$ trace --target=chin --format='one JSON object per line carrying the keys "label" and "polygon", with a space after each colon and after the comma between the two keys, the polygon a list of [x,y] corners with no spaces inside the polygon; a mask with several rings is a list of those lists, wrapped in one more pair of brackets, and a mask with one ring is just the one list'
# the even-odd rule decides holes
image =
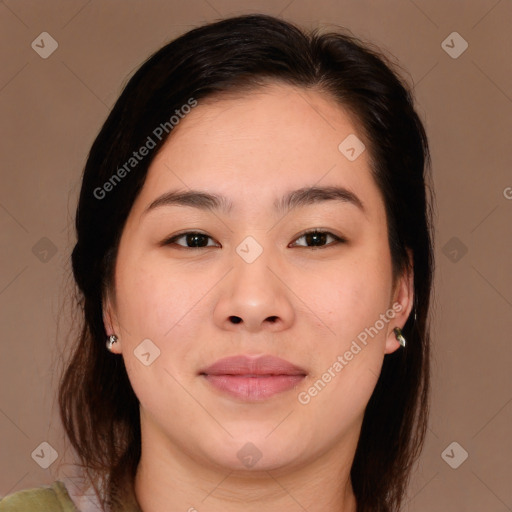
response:
{"label": "chin", "polygon": [[213,453],[211,443],[204,446],[205,454],[215,465],[234,471],[257,473],[259,471],[270,471],[296,464],[298,452],[296,442],[290,438],[283,439],[276,435],[273,440],[268,437],[268,430],[259,434],[236,436],[217,445]]}

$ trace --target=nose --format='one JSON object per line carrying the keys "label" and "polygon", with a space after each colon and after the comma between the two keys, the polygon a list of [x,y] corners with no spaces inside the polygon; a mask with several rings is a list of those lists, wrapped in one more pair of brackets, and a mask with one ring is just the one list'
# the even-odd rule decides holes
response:
{"label": "nose", "polygon": [[276,332],[289,328],[294,320],[294,309],[291,302],[293,295],[285,280],[280,274],[276,260],[272,261],[267,250],[252,263],[247,263],[235,253],[233,259],[234,268],[228,274],[221,284],[220,294],[214,310],[214,321],[217,326],[225,330],[236,331],[243,331],[255,333],[261,331]]}

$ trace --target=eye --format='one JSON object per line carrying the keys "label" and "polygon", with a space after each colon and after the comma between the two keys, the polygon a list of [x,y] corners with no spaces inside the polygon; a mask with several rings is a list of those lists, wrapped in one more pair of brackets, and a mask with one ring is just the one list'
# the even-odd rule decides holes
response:
{"label": "eye", "polygon": [[[185,232],[174,236],[168,239],[161,244],[164,245],[176,245],[183,248],[195,249],[199,249],[209,247],[215,247],[219,245],[214,244],[208,246],[208,240],[213,240],[211,237],[203,233],[197,232]],[[185,245],[176,242],[182,239],[184,240]]]}
{"label": "eye", "polygon": [[[327,231],[313,230],[304,233],[299,237],[296,240],[304,239],[305,244],[291,244],[291,246],[321,248],[329,246],[336,245],[339,243],[347,242],[344,239]],[[334,242],[327,243],[330,237]]]}
{"label": "eye", "polygon": [[[296,239],[295,243],[289,245],[289,247],[302,247],[321,248],[336,245],[347,241],[331,232],[315,229],[304,233]],[[211,237],[203,233],[190,231],[177,234],[161,243],[164,245],[174,245],[186,249],[198,249],[210,247],[219,247],[219,244],[215,243],[209,244],[209,240],[213,242]],[[298,243],[296,242],[304,238],[304,243]],[[178,243],[181,239],[182,243]]]}

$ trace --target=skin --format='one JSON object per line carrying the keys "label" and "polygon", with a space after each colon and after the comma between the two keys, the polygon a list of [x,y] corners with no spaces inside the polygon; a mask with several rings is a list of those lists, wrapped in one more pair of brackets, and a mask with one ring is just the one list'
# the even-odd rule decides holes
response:
{"label": "skin", "polygon": [[[144,512],[171,510],[246,511],[356,511],[356,504],[350,480],[350,470],[359,436],[364,410],[376,384],[384,356],[400,348],[392,329],[405,324],[413,302],[412,274],[405,274],[393,283],[384,202],[370,172],[368,150],[351,162],[337,148],[350,133],[363,140],[348,114],[323,92],[272,84],[253,93],[200,102],[175,129],[151,165],[143,189],[134,204],[122,234],[115,272],[116,294],[105,301],[104,320],[107,333],[120,337],[112,350],[123,357],[134,390],[141,404],[142,454],[136,477],[136,495]],[[260,402],[246,402],[229,397],[210,386],[197,372],[223,357],[240,354],[273,354],[305,369],[308,376],[295,388]],[[297,395],[312,386],[351,345],[356,336],[377,321],[394,304],[402,308],[306,406],[298,402]],[[275,213],[272,203],[291,190],[313,186],[343,186],[361,198],[365,211],[346,201],[321,201],[286,212]],[[145,208],[162,193],[172,190],[197,189],[226,196],[233,204],[232,212],[201,210],[191,206],[164,206],[143,214]],[[147,367],[133,354],[136,347],[147,337],[160,349],[160,356]],[[251,264],[240,257],[235,248],[249,235],[261,245],[263,253]],[[186,237],[164,246],[161,242],[185,230],[202,232],[210,237],[199,243],[207,248],[187,248]],[[317,246],[300,234],[317,227],[348,240],[339,244],[329,237]],[[236,455],[249,441],[262,453],[258,462],[249,469]],[[234,324],[229,317],[238,316],[242,321]]]}

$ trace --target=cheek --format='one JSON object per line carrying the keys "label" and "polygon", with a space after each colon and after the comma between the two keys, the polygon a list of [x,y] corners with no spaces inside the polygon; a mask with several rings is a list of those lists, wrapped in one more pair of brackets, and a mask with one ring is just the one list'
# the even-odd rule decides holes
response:
{"label": "cheek", "polygon": [[127,323],[127,329],[131,337],[146,337],[158,339],[166,339],[174,327],[182,318],[186,318],[193,305],[204,292],[201,288],[201,280],[193,275],[189,275],[184,272],[173,271],[164,258],[152,258],[147,256],[138,258],[127,258],[119,264],[118,280],[119,310],[122,317]]}
{"label": "cheek", "polygon": [[[143,408],[156,414],[170,410],[171,404],[187,410],[186,397],[178,382],[182,382],[189,365],[191,340],[198,338],[196,330],[201,324],[197,318],[199,308],[194,306],[205,292],[200,290],[201,282],[200,276],[192,276],[171,269],[169,264],[162,259],[132,256],[127,258],[120,258],[117,285],[119,320],[124,331],[122,341],[122,355],[131,385]],[[147,366],[140,358],[140,345],[148,348],[152,362]],[[142,345],[143,340],[152,340],[150,344]],[[162,395],[161,390],[167,390]]]}
{"label": "cheek", "polygon": [[[205,296],[218,280],[215,275],[204,270],[187,271],[171,266],[168,260],[159,255],[158,258],[147,255],[139,258],[134,255],[129,258],[120,259],[117,286],[119,320],[123,329],[123,355],[126,367],[135,388],[139,383],[140,378],[145,378],[144,367],[134,354],[142,340],[150,339],[160,351],[154,367],[164,368],[177,377],[185,375],[195,362],[193,349],[200,341],[208,337],[202,331],[207,320],[205,316],[211,316]],[[169,374],[160,376],[153,374],[152,379],[170,380]],[[150,381],[143,381],[142,386],[150,385]]]}
{"label": "cheek", "polygon": [[321,269],[307,276],[298,276],[300,287],[299,296],[304,298],[307,305],[327,324],[342,343],[348,338],[355,336],[363,329],[375,323],[381,313],[385,313],[389,306],[389,300],[391,288],[391,272],[389,263],[385,257],[376,257],[375,252],[367,251],[354,251],[354,253],[328,265],[324,265]]}
{"label": "cheek", "polygon": [[387,265],[372,258],[365,260],[361,258],[355,263],[330,272],[327,283],[315,289],[315,295],[320,303],[324,305],[325,318],[331,332],[324,340],[332,342],[322,345],[323,349],[316,360],[316,370],[306,389],[307,395],[302,395],[305,401],[312,400],[309,405],[311,414],[320,417],[325,415],[325,411],[329,411],[329,420],[312,427],[319,430],[318,436],[334,435],[349,428],[351,423],[361,417],[376,385],[383,361],[385,338],[389,320],[383,323],[380,317],[388,311],[390,278],[387,271]]}

